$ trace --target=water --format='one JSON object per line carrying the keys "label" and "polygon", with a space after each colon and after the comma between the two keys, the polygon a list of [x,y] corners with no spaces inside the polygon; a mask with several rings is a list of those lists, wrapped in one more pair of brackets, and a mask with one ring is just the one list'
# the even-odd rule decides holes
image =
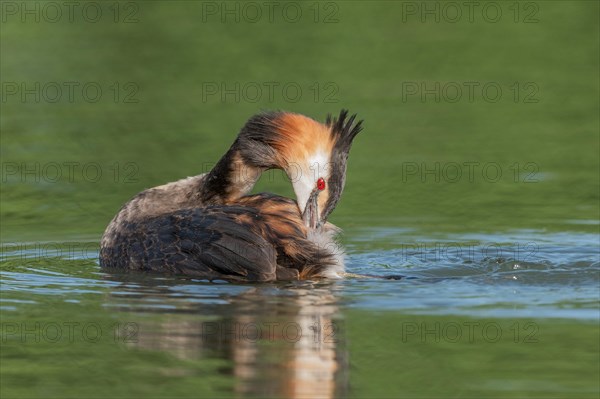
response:
{"label": "water", "polygon": [[[517,20],[510,2],[494,2],[504,8],[502,21],[423,22],[406,13],[407,2],[337,2],[337,23],[314,23],[311,4],[301,2],[310,18],[296,23],[204,20],[203,2],[136,2],[136,23],[114,23],[115,4],[102,3],[104,19],[96,23],[62,20],[55,23],[9,18],[1,24],[3,95],[0,123],[2,138],[0,290],[0,397],[211,397],[496,398],[599,397],[600,252],[598,70],[598,3],[581,1],[523,2]],[[365,119],[365,131],[357,137],[349,159],[347,186],[331,220],[342,229],[348,272],[401,279],[350,277],[340,281],[237,285],[155,275],[108,273],[98,268],[98,243],[104,228],[122,204],[142,189],[206,171],[224,153],[245,120],[260,109],[289,109],[321,119],[345,106]],[[406,86],[471,82],[500,84],[504,95],[494,103],[477,92],[473,100],[407,96]],[[105,95],[94,103],[77,92],[72,102],[66,94],[54,103],[44,95],[8,95],[6,83],[29,88],[72,81],[99,84]],[[299,84],[304,94],[296,101],[278,91],[254,101],[243,95],[208,95],[205,88],[242,86],[249,83]],[[256,189],[291,196],[290,182],[278,171],[265,173]],[[534,11],[538,22],[522,23]]]}
{"label": "water", "polygon": [[[136,384],[128,393],[155,396],[201,392],[207,396],[308,397],[398,395],[428,396],[465,395],[482,397],[519,396],[543,397],[553,394],[592,397],[597,393],[593,375],[598,372],[598,291],[600,263],[596,234],[537,234],[531,231],[508,234],[461,236],[461,240],[419,240],[401,230],[355,231],[356,239],[348,239],[348,272],[381,275],[403,275],[403,279],[350,278],[342,281],[239,285],[151,275],[105,273],[98,267],[94,241],[66,245],[21,243],[4,249],[2,275],[3,353],[11,368],[4,368],[6,378],[21,382],[11,388],[14,396],[29,394],[31,385],[71,395],[108,395],[123,391],[119,384],[135,378]],[[364,250],[364,237],[375,233],[397,243],[394,250]],[[56,362],[68,362],[68,378],[51,371]],[[419,368],[440,383],[426,384],[418,378]],[[91,378],[101,378],[104,383],[90,383]],[[28,367],[35,360],[35,373]]]}

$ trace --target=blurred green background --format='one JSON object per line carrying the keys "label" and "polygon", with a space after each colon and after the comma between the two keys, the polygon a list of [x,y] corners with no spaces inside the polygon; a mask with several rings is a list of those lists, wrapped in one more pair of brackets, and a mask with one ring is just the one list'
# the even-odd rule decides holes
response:
{"label": "blurred green background", "polygon": [[[347,188],[331,220],[344,227],[367,225],[409,227],[426,231],[475,231],[520,228],[597,231],[599,187],[598,2],[583,1],[553,1],[526,3],[496,2],[484,10],[485,3],[472,11],[462,5],[460,18],[443,2],[323,2],[294,2],[289,5],[251,7],[239,2],[154,1],[102,3],[100,18],[95,7],[76,7],[71,18],[65,6],[56,24],[55,10],[38,1],[40,23],[22,9],[3,8],[1,59],[2,93],[2,234],[5,239],[82,236],[98,237],[122,203],[144,188],[203,172],[224,153],[247,118],[262,109],[282,109],[306,114],[319,120],[346,107],[365,120],[365,130],[356,141],[349,162]],[[257,189],[291,195],[289,182],[277,171],[265,176]],[[502,12],[494,24],[494,10]]]}

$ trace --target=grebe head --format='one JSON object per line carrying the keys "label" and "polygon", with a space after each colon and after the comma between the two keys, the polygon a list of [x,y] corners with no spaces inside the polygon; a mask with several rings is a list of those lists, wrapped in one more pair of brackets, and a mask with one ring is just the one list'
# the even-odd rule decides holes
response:
{"label": "grebe head", "polygon": [[362,129],[362,121],[355,123],[356,114],[348,117],[348,110],[342,110],[337,118],[328,115],[325,125],[303,115],[285,112],[270,112],[257,115],[250,119],[240,133],[237,144],[243,159],[253,166],[267,169],[276,168],[285,170],[293,185],[298,205],[307,226],[314,228],[321,226],[335,207],[342,193],[345,183],[347,158],[354,138]]}

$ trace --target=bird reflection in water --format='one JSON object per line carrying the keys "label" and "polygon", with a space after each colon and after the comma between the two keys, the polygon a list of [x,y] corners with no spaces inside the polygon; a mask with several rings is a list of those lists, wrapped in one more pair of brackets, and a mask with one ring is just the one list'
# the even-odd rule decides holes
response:
{"label": "bird reflection in water", "polygon": [[[136,325],[136,339],[128,343],[132,347],[167,352],[183,360],[217,359],[226,360],[230,366],[218,371],[233,376],[235,393],[242,396],[295,398],[328,398],[344,396],[347,391],[348,359],[343,321],[336,317],[338,309],[335,283],[323,283],[300,282],[282,286],[236,287],[246,290],[233,296],[216,295],[211,300],[199,302],[173,295],[173,291],[164,285],[159,288],[163,291],[159,298],[141,298],[138,294],[130,298],[136,302],[136,311],[151,303],[160,303],[163,310],[151,306],[145,310],[162,313],[159,320],[142,318]],[[167,375],[186,374],[185,370],[164,370]],[[116,297],[122,306],[124,297],[120,294]],[[205,285],[200,285],[199,289],[204,291]],[[153,294],[159,294],[153,286]]]}

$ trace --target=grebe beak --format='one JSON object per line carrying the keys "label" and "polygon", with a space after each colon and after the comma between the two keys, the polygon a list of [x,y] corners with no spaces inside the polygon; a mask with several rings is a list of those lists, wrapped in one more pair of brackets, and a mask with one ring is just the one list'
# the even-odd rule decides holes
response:
{"label": "grebe beak", "polygon": [[311,193],[306,205],[304,212],[302,216],[304,222],[306,226],[313,229],[321,227],[321,221],[319,217],[318,204],[318,198],[319,190],[315,189]]}

